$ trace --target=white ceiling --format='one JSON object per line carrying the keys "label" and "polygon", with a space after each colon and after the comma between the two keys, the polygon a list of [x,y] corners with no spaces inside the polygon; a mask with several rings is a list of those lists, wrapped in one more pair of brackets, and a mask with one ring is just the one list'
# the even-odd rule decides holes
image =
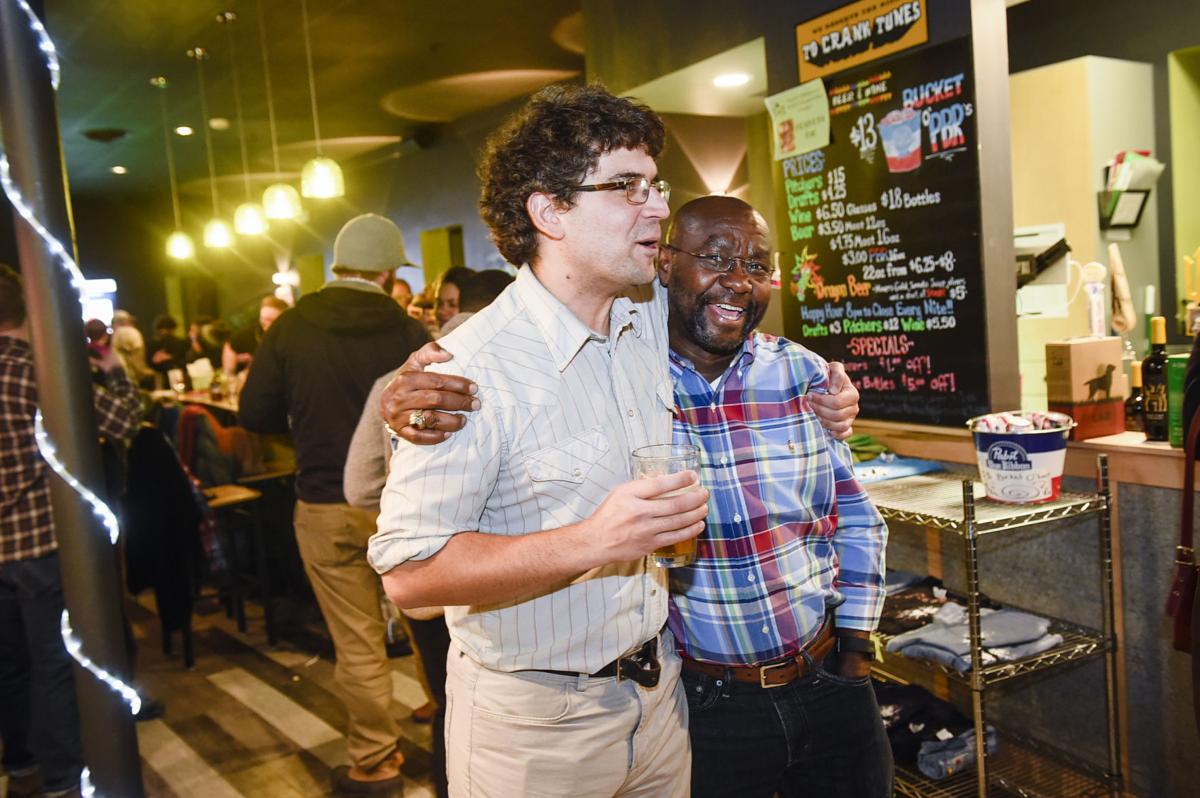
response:
{"label": "white ceiling", "polygon": [[[767,88],[764,41],[761,37],[629,90],[624,95],[639,99],[660,113],[745,117],[765,111],[764,100]],[[716,88],[712,79],[719,75],[737,72],[749,74],[751,78],[747,84],[733,88]]]}

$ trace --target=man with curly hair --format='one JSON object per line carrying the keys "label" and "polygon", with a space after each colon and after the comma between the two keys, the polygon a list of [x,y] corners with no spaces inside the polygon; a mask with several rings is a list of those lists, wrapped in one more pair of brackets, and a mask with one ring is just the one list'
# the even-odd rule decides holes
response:
{"label": "man with curly hair", "polygon": [[678,654],[666,629],[668,576],[646,556],[659,547],[697,536],[703,527],[707,498],[694,472],[634,481],[630,469],[631,449],[671,441],[672,390],[667,365],[666,317],[649,290],[670,188],[657,178],[655,162],[665,138],[662,123],[649,109],[596,87],[558,86],[541,91],[490,139],[480,169],[482,214],[503,257],[522,266],[515,282],[496,301],[440,341],[455,359],[432,368],[478,382],[482,406],[463,431],[438,447],[399,444],[382,498],[380,523],[368,553],[392,600],[401,607],[444,605],[452,639],[447,678],[447,768],[451,795],[688,796],[690,757]]}

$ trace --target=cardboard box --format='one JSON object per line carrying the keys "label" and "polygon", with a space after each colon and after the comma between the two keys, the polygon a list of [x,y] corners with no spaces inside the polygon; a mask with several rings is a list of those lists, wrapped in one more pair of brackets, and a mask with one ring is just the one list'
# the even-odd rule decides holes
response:
{"label": "cardboard box", "polygon": [[1185,432],[1182,420],[1183,412],[1185,380],[1189,355],[1185,354],[1168,355],[1167,372],[1168,410],[1168,420],[1169,442],[1172,447],[1183,448]]}
{"label": "cardboard box", "polygon": [[1053,412],[1065,413],[1075,420],[1077,425],[1070,433],[1070,440],[1082,440],[1124,432],[1124,399],[1117,399],[1078,403],[1057,403],[1052,401],[1048,403],[1048,409]]}
{"label": "cardboard box", "polygon": [[1093,337],[1047,342],[1045,346],[1048,402],[1052,404],[1077,404],[1123,400],[1128,394],[1128,384],[1122,361],[1123,348],[1119,336]]}

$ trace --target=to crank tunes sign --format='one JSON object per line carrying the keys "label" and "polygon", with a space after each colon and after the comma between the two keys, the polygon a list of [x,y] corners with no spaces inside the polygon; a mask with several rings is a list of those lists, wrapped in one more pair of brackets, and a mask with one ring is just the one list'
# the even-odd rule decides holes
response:
{"label": "to crank tunes sign", "polygon": [[796,26],[797,48],[799,56],[799,77],[801,83],[895,53],[926,42],[928,38],[926,10],[927,0],[862,0]]}

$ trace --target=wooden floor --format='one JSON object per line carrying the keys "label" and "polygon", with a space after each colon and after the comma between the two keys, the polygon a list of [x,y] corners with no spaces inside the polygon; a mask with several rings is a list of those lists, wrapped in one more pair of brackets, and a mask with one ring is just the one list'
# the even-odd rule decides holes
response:
{"label": "wooden floor", "polygon": [[[344,742],[345,712],[334,690],[333,666],[319,620],[287,625],[282,641],[274,648],[267,646],[259,605],[247,605],[247,634],[238,634],[234,621],[218,610],[195,616],[196,667],[185,670],[177,643],[174,658],[161,653],[158,621],[151,602],[145,601],[129,609],[139,646],[137,686],[143,695],[165,701],[167,711],[161,719],[137,724],[146,795],[158,798],[262,796],[289,798],[330,795],[330,771],[348,760]],[[410,711],[426,701],[415,675],[413,656],[392,659],[394,712],[401,725],[406,798],[432,798],[429,776],[430,726],[411,722]]]}

